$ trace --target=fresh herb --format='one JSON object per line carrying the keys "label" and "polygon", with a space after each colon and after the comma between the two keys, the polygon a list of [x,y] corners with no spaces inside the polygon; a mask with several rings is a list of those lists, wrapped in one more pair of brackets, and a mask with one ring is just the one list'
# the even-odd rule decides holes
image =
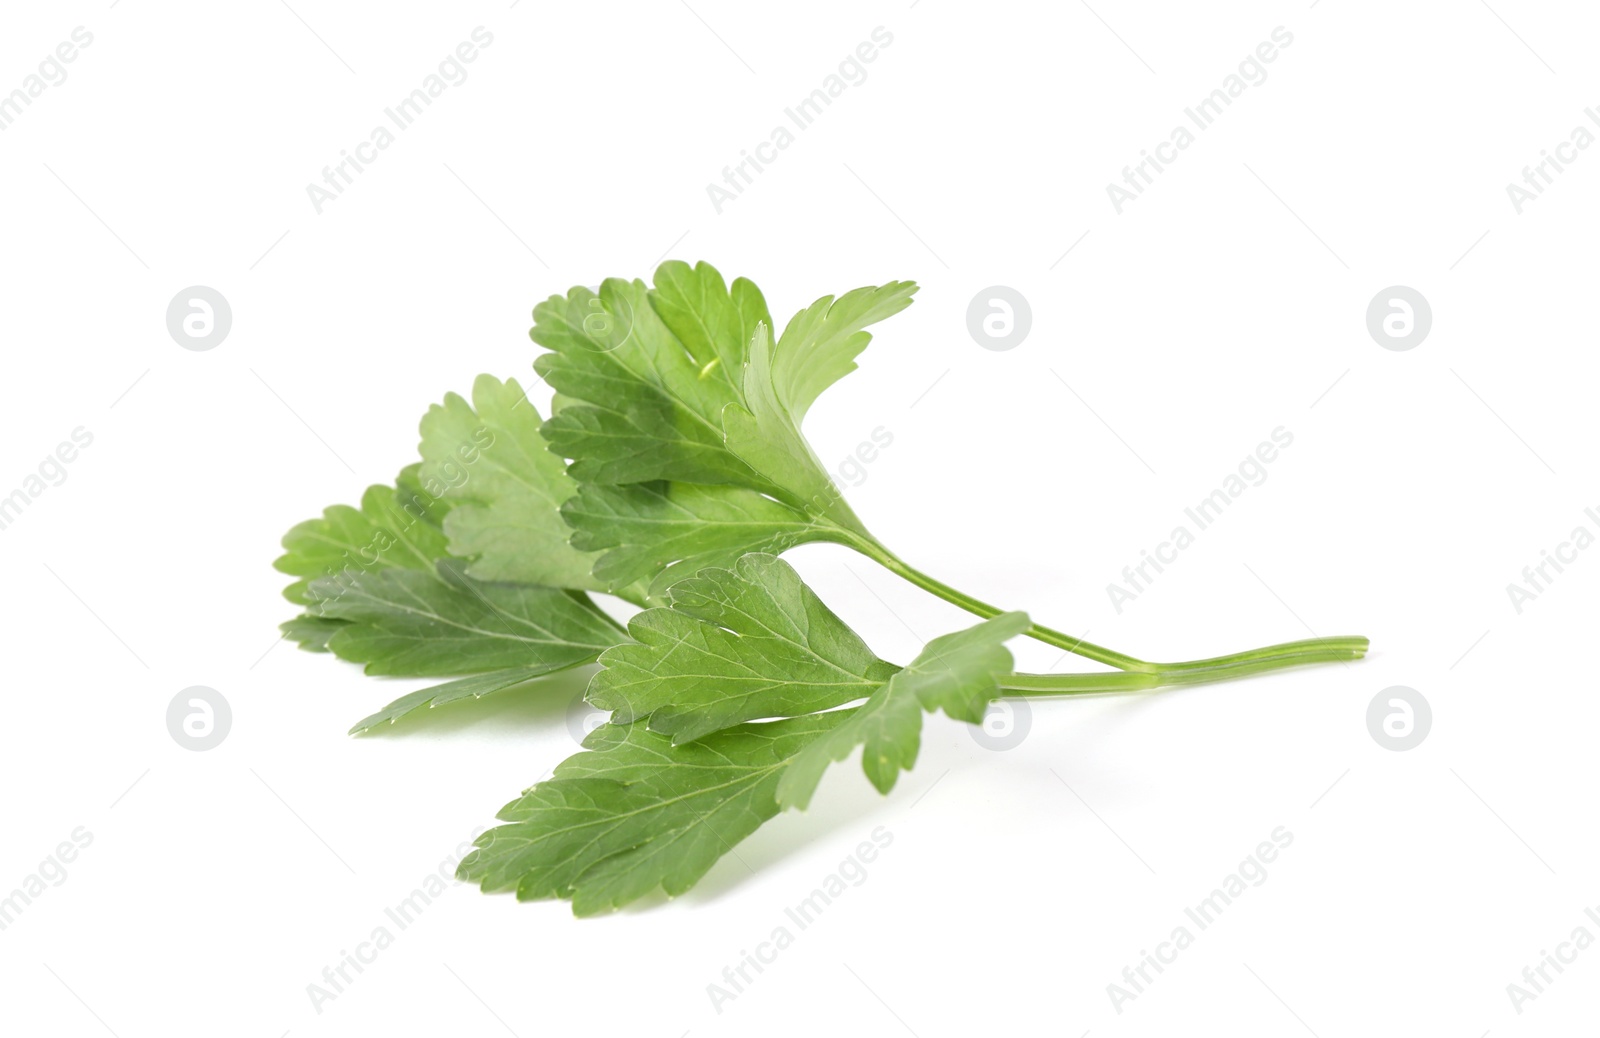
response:
{"label": "fresh herb", "polygon": [[[757,286],[742,278],[728,285],[715,268],[672,261],[659,267],[653,289],[637,280],[608,279],[597,293],[581,286],[536,307],[532,339],[552,351],[537,358],[535,368],[557,392],[560,406],[542,429],[554,452],[571,460],[567,473],[579,482],[577,496],[561,510],[574,529],[573,547],[601,553],[593,572],[612,589],[645,584],[656,599],[676,580],[710,566],[727,567],[748,551],[780,552],[803,542],[834,542],[850,547],[925,590],[984,618],[1003,612],[906,564],[865,528],[800,432],[801,420],[822,391],[856,368],[855,359],[872,339],[866,328],[908,307],[917,286],[903,281],[821,298],[795,315],[774,342],[766,303]],[[1151,663],[1034,623],[1026,633],[1039,640],[1123,670],[1170,676],[1278,661],[1283,665],[1360,658],[1368,642],[1358,637],[1323,638],[1272,646],[1217,658],[1177,663]]]}
{"label": "fresh herb", "polygon": [[[282,629],[304,648],[365,664],[368,674],[456,678],[400,698],[351,729],[365,732],[419,709],[525,686],[557,671],[600,661],[586,697],[612,714],[575,755],[506,808],[458,870],[462,878],[527,899],[569,898],[579,915],[614,909],[659,888],[672,896],[690,888],[726,851],[784,808],[805,808],[828,766],[861,750],[864,771],[882,793],[915,764],[925,712],[977,724],[996,696],[1122,692],[1225,680],[1310,663],[1360,659],[1365,637],[1312,638],[1193,662],[1153,663],[1086,642],[975,599],[906,564],[864,527],[800,432],[805,414],[824,390],[854,369],[874,324],[907,307],[917,287],[902,281],[821,298],[794,316],[777,337],[763,294],[744,278],[728,285],[712,266],[666,262],[653,283],[615,279],[550,298],[535,309],[536,370],[556,391],[552,417],[543,421],[516,381],[479,377],[470,402],[451,393],[422,419],[421,461],[364,494],[360,508],[337,506],[289,531],[277,568],[298,578],[284,593],[304,611]],[[983,620],[976,626],[934,639],[904,668],[878,658],[776,554],[809,541],[840,543]],[[1023,634],[1118,669],[1105,674],[1016,674],[1005,641]],[[589,595],[598,591],[643,608],[623,630]]]}
{"label": "fresh herb", "polygon": [[628,624],[632,641],[604,651],[588,693],[591,703],[614,712],[553,775],[501,809],[502,825],[483,833],[457,873],[488,891],[514,891],[520,900],[568,898],[579,916],[611,910],[660,888],[672,896],[687,890],[724,854],[785,808],[806,808],[827,768],[861,748],[862,767],[875,788],[886,795],[918,758],[923,714],[940,711],[957,720],[980,725],[990,702],[1000,696],[1099,694],[1152,689],[1166,683],[1200,683],[1238,674],[1163,676],[1144,673],[1018,674],[1003,642],[1027,631],[1026,614],[1009,612],[931,641],[904,669],[880,659],[778,557],[750,552],[729,569],[710,568],[669,588],[669,605],[644,610]]}
{"label": "fresh herb", "polygon": [[571,548],[558,506],[575,490],[560,460],[546,450],[538,430],[541,419],[516,382],[479,377],[472,405],[452,393],[422,419],[421,463],[402,472],[394,487],[370,486],[359,509],[333,505],[322,517],[299,524],[284,537],[285,554],[276,561],[277,569],[302,578],[284,592],[306,612],[283,625],[284,634],[304,647],[361,663],[373,675],[416,677],[470,676],[407,695],[357,724],[351,732],[365,731],[419,709],[516,687],[532,679],[593,662],[600,652],[626,638],[621,627],[585,594],[598,586],[589,574],[594,559]]}
{"label": "fresh herb", "polygon": [[[941,709],[951,716],[977,724],[1013,664],[1003,643],[1027,627],[1026,615],[1012,612],[932,641],[904,670],[882,661],[804,585],[790,565],[769,554],[744,555],[732,570],[712,569],[672,586],[672,606],[646,610],[629,627],[637,642],[606,650],[590,696],[597,705],[617,704],[616,722],[595,729],[582,751],[499,813],[508,824],[487,831],[460,865],[459,874],[489,890],[514,890],[520,899],[570,898],[579,915],[610,910],[661,887],[671,896],[687,890],[718,858],[785,807],[805,807],[827,767],[862,746],[864,767],[873,784],[885,794],[916,761],[923,713]],[[856,708],[832,709],[863,698]]]}

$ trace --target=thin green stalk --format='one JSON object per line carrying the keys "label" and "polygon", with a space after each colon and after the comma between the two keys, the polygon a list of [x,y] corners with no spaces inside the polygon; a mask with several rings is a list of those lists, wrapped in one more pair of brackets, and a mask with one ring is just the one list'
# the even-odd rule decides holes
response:
{"label": "thin green stalk", "polygon": [[1001,679],[1002,694],[1009,696],[1043,696],[1108,694],[1150,690],[1158,688],[1228,681],[1296,666],[1348,660],[1343,650],[1314,650],[1291,655],[1221,665],[1202,670],[1170,670],[1162,673],[1140,672],[1122,672],[1091,674],[1038,674],[1014,673]]}
{"label": "thin green stalk", "polygon": [[1004,696],[1021,697],[1112,694],[1151,690],[1160,687],[1162,682],[1158,675],[1136,672],[1115,671],[1106,673],[1082,674],[1044,674],[1014,673],[1001,678],[1001,691]]}
{"label": "thin green stalk", "polygon": [[[1363,636],[1339,636],[1298,640],[1205,659],[1167,663],[1145,661],[1035,623],[1025,633],[1039,641],[1128,672],[1164,677],[1162,684],[1198,683],[1317,662],[1345,662],[1363,658],[1369,641]],[[847,543],[903,579],[959,607],[986,619],[1004,611],[966,594],[906,564],[876,540],[851,538]]]}

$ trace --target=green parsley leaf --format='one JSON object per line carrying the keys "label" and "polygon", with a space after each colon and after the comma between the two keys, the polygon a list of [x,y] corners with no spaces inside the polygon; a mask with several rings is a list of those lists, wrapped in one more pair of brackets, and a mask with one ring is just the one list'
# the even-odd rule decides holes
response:
{"label": "green parsley leaf", "polygon": [[[904,671],[881,660],[805,586],[791,566],[771,555],[749,555],[730,570],[709,570],[671,587],[671,607],[646,610],[630,626],[637,641],[606,650],[588,696],[596,705],[615,710],[611,723],[593,731],[581,751],[499,813],[505,824],[485,833],[457,873],[488,891],[515,890],[519,899],[569,898],[579,916],[616,908],[660,887],[673,896],[687,890],[719,857],[785,807],[805,807],[826,768],[861,744],[866,773],[883,793],[916,761],[923,713],[939,710],[976,725],[1012,664],[1003,642],[1028,626],[1025,614],[1008,613],[932,642]],[[858,708],[834,709],[864,699]]]}
{"label": "green parsley leaf", "polygon": [[838,711],[785,720],[736,726],[686,746],[672,747],[669,737],[648,731],[643,723],[600,726],[585,741],[585,750],[558,765],[553,778],[534,786],[502,809],[497,817],[508,823],[486,831],[459,865],[456,875],[489,891],[515,891],[519,900],[568,898],[580,917],[614,909],[659,888],[673,897],[691,888],[723,854],[779,812],[774,790],[786,764],[812,742],[847,720],[848,712]]}
{"label": "green parsley leaf", "polygon": [[[286,596],[309,609],[281,626],[284,636],[310,651],[327,651],[367,665],[369,673],[468,677],[408,694],[358,723],[351,733],[364,731],[417,710],[516,687],[551,671],[590,662],[600,649],[624,639],[621,631],[585,599],[560,590],[599,587],[592,573],[594,558],[569,547],[570,532],[558,509],[577,487],[542,439],[540,417],[515,380],[477,379],[471,404],[454,393],[430,409],[421,422],[423,460],[402,470],[394,487],[370,487],[359,509],[337,506],[289,531],[278,569],[304,578],[287,588]],[[526,651],[530,621],[555,631],[554,641]],[[416,571],[418,576],[383,578],[377,574],[394,567]],[[464,635],[462,623],[479,623],[482,631]],[[623,587],[618,593],[640,600],[643,591]]]}
{"label": "green parsley leaf", "polygon": [[347,625],[347,621],[337,620],[302,615],[280,624],[280,629],[285,639],[296,643],[303,650],[314,652],[329,652],[328,642],[331,637]]}
{"label": "green parsley leaf", "polygon": [[909,282],[892,282],[886,286],[857,289],[837,299],[824,297],[792,318],[775,347],[764,325],[753,335],[741,380],[743,401],[725,408],[723,418],[727,446],[775,485],[782,486],[807,514],[829,517],[845,528],[860,530],[860,524],[802,434],[800,426],[807,410],[824,389],[857,368],[854,360],[872,339],[863,328],[907,307],[918,286]]}
{"label": "green parsley leaf", "polygon": [[658,482],[625,486],[581,485],[578,496],[563,506],[562,515],[575,527],[572,542],[580,550],[601,552],[594,575],[607,587],[625,587],[638,582],[647,582],[651,596],[658,600],[672,582],[708,566],[728,567],[747,551],[780,552],[802,543],[838,539],[839,532],[755,491],[734,487],[672,482]]}
{"label": "green parsley leaf", "polygon": [[933,639],[909,666],[890,677],[846,722],[799,754],[786,770],[775,792],[781,807],[805,808],[830,763],[845,759],[857,745],[863,747],[863,768],[874,787],[887,795],[901,771],[911,770],[919,753],[922,713],[941,710],[954,719],[981,725],[988,703],[1001,694],[1000,679],[1010,673],[1014,660],[1002,643],[1028,629],[1029,620],[1025,612],[1004,613],[967,629]]}
{"label": "green parsley leaf", "polygon": [[567,402],[543,427],[553,451],[572,460],[568,471],[581,485],[579,497],[562,512],[577,532],[572,543],[581,550],[606,551],[595,572],[607,587],[647,578],[656,597],[673,580],[708,565],[726,566],[747,551],[780,551],[804,542],[872,540],[800,433],[804,415],[823,389],[855,368],[855,358],[871,339],[863,328],[908,306],[917,286],[905,281],[822,298],[795,316],[774,346],[765,301],[753,283],[739,278],[729,288],[710,264],[662,263],[651,290],[641,281],[607,280],[598,294],[580,287],[536,307],[532,338],[552,351],[539,357],[535,366]]}
{"label": "green parsley leaf", "polygon": [[[878,287],[857,288],[838,297],[824,296],[794,316],[785,327],[776,348],[770,374],[773,391],[782,410],[797,428],[812,404],[827,388],[856,369],[855,359],[872,340],[864,329],[908,308],[919,286],[910,281],[897,281]],[[747,372],[744,389],[749,399],[757,399]]]}
{"label": "green parsley leaf", "polygon": [[773,324],[766,303],[759,289],[748,279],[738,278],[727,288],[720,273],[706,262],[693,266],[677,261],[662,263],[655,274],[655,288],[650,300],[653,309],[698,364],[702,379],[708,375],[708,367],[736,393],[748,343],[759,326]]}
{"label": "green parsley leaf", "polygon": [[541,666],[511,668],[474,675],[422,689],[399,698],[377,712],[361,720],[348,731],[352,736],[395,722],[400,718],[417,710],[436,707],[461,700],[481,698],[485,695],[519,686],[550,673],[548,668]]}
{"label": "green parsley leaf", "polygon": [[[557,454],[574,460],[569,471],[577,481],[593,483],[632,483],[663,479],[712,484],[730,483],[772,490],[723,444],[722,408],[738,399],[732,380],[741,366],[747,343],[727,337],[726,313],[766,312],[754,285],[735,283],[742,303],[736,303],[713,268],[703,264],[690,275],[697,294],[671,296],[680,307],[720,294],[721,302],[709,312],[686,314],[668,309],[678,323],[694,325],[690,343],[682,341],[656,311],[643,281],[606,280],[598,295],[585,288],[573,288],[565,297],[553,296],[534,310],[533,340],[553,351],[538,357],[536,369],[558,393],[572,400],[545,423],[544,434]],[[686,265],[663,264],[664,274]]]}
{"label": "green parsley leaf", "polygon": [[634,616],[628,627],[633,641],[606,650],[586,698],[612,713],[612,722],[623,724],[647,717],[649,730],[668,734],[679,745],[746,721],[815,713],[871,696],[898,668],[878,658],[802,581],[793,568],[773,555],[751,554],[740,558],[732,569],[706,569],[670,588],[671,607],[650,609]]}
{"label": "green parsley leaf", "polygon": [[577,490],[560,459],[550,452],[540,432],[542,419],[517,382],[481,374],[474,384],[472,405],[453,392],[431,408],[421,422],[423,460],[418,474],[421,484],[454,506],[442,522],[452,556],[469,559],[468,576],[487,581],[508,581],[578,589],[600,589],[592,574],[595,558],[568,546],[571,530],[561,518],[558,509]]}
{"label": "green parsley leaf", "polygon": [[[396,478],[395,486],[397,499],[402,502],[407,513],[425,519],[433,525],[442,528],[444,519],[450,510],[451,503],[438,494],[430,493],[424,488],[421,474],[422,463],[417,461],[403,468]],[[435,490],[443,490],[436,483]]]}
{"label": "green parsley leaf", "polygon": [[307,611],[312,616],[352,621],[328,639],[327,645],[338,657],[365,664],[368,675],[455,676],[524,667],[542,674],[593,661],[600,652],[621,640],[621,628],[581,593],[535,585],[483,582],[468,577],[460,560],[440,561],[434,574],[396,567],[350,577],[328,577],[312,581],[308,591],[316,601]]}
{"label": "green parsley leaf", "polygon": [[303,578],[285,588],[284,597],[301,605],[312,602],[307,589],[312,580],[344,575],[353,576],[393,567],[431,573],[437,561],[446,556],[446,540],[422,498],[379,484],[366,489],[359,509],[337,504],[325,510],[322,517],[297,524],[283,538],[285,553],[273,562],[278,571]]}

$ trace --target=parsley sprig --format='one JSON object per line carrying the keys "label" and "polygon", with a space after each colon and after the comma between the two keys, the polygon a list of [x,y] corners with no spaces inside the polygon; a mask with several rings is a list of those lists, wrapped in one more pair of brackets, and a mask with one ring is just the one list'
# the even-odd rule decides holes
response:
{"label": "parsley sprig", "polygon": [[[926,713],[977,724],[996,697],[1119,693],[1228,680],[1306,664],[1360,659],[1365,637],[1312,638],[1182,663],[1151,662],[1088,642],[974,598],[905,563],[862,524],[800,431],[810,405],[855,366],[874,325],[908,306],[917,286],[902,281],[819,298],[777,330],[760,289],[744,278],[728,284],[712,266],[665,262],[650,285],[618,278],[549,298],[535,309],[536,372],[556,390],[550,418],[542,419],[517,381],[479,376],[470,401],[451,393],[422,419],[420,458],[390,485],[369,487],[358,507],[335,506],[287,533],[277,568],[298,578],[284,593],[304,611],[282,627],[300,646],[364,664],[369,674],[454,679],[404,696],[354,726],[355,733],[392,723],[414,710],[526,687],[555,672],[599,661],[586,697],[611,715],[576,754],[507,806],[459,868],[461,878],[526,899],[568,898],[579,915],[615,909],[660,888],[671,896],[689,889],[723,854],[785,808],[805,808],[829,766],[860,751],[866,777],[884,794],[916,763]],[[841,544],[981,619],[974,626],[935,638],[904,666],[881,659],[777,555],[812,541]],[[1006,642],[1022,634],[1116,669],[1088,674],[1017,674]],[[599,592],[643,608],[623,628],[591,597]]]}

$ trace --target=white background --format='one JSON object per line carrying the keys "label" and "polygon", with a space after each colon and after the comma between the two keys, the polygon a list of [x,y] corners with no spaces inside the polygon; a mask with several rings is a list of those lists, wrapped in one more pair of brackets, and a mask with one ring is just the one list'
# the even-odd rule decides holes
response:
{"label": "white background", "polygon": [[[1595,674],[1589,663],[1600,552],[1587,552],[1518,615],[1505,590],[1596,507],[1592,252],[1600,154],[1585,152],[1519,215],[1505,192],[1600,101],[1591,55],[1597,21],[1577,4],[1450,3],[1034,4],[546,4],[125,3],[9,9],[0,43],[0,93],[14,89],[79,25],[94,41],[0,136],[5,392],[0,494],[11,492],[79,425],[94,442],[0,537],[8,664],[0,893],[23,881],[79,825],[94,841],[0,936],[0,1010],[10,1033],[77,1035],[601,1034],[1230,1035],[1569,1035],[1595,1016],[1600,950],[1588,949],[1519,1014],[1506,989],[1600,905],[1594,823]],[[995,753],[944,717],[929,720],[919,767],[881,799],[852,765],[832,771],[809,813],[771,822],[686,896],[591,920],[454,885],[319,1014],[306,991],[508,799],[575,749],[565,719],[580,684],[450,708],[372,738],[348,739],[347,725],[411,687],[275,641],[286,578],[270,569],[282,531],[412,461],[420,413],[482,371],[531,381],[530,307],[569,285],[647,274],[668,253],[756,279],[780,320],[821,294],[906,277],[924,288],[807,421],[820,455],[839,460],[880,425],[895,439],[848,497],[875,533],[904,557],[967,591],[1148,659],[1181,659],[1321,633],[1370,635],[1368,661],[1124,700],[1037,702],[1022,745]],[[841,549],[814,546],[789,556],[828,601],[890,660],[968,619]],[[1105,591],[1279,425],[1294,446],[1120,616]],[[1120,216],[1105,190],[1281,24],[1294,43]],[[305,191],[480,24],[494,43],[320,216]],[[880,25],[894,42],[754,184],[718,215],[705,191]],[[1226,913],[1119,1014],[1106,991],[1279,825],[1294,842]],[[879,825],[894,841],[853,887],[719,1014],[706,992]],[[211,352],[181,350],[165,329],[167,302],[188,285],[214,286],[232,303],[233,331]],[[214,686],[233,706],[231,735],[209,753],[180,748],[165,728],[167,702],[189,685]],[[1409,353],[1381,349],[1365,328],[1368,301],[1389,285],[1413,286],[1432,303],[1432,333]],[[990,285],[1014,286],[1032,303],[1032,332],[1008,353],[980,349],[965,328],[968,302]],[[1433,729],[1419,748],[1395,753],[1367,733],[1367,703],[1389,685],[1412,686],[1432,703]],[[1016,645],[1025,667],[1072,666],[1041,645]]]}

